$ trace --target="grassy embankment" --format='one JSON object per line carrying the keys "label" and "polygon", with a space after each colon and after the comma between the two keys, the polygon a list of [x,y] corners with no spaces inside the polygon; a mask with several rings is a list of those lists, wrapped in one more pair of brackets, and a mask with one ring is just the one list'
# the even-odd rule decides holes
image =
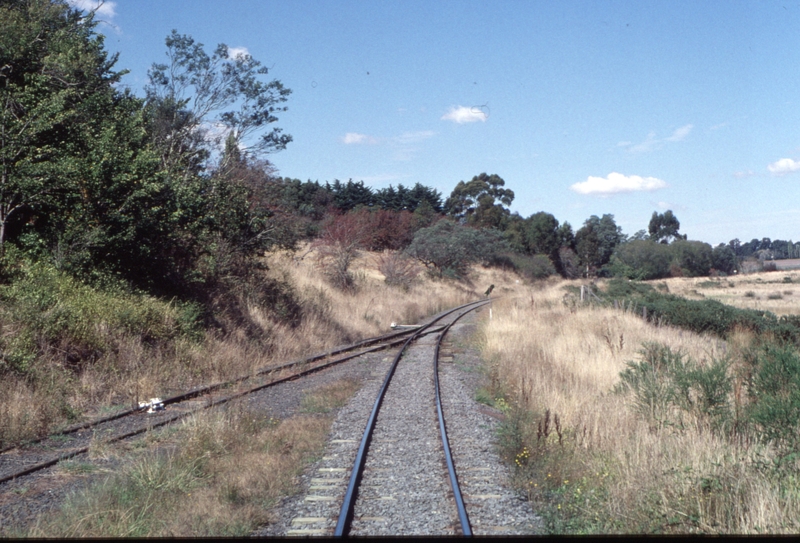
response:
{"label": "grassy embankment", "polygon": [[[30,285],[19,280],[1,289],[5,307],[29,307],[31,325],[8,310],[4,322],[23,323],[42,341],[30,344],[28,365],[8,374],[16,381],[7,390],[23,390],[15,396],[19,408],[0,398],[5,412],[15,414],[1,422],[6,442],[39,435],[69,419],[131,401],[165,393],[188,385],[246,373],[260,367],[387,331],[391,322],[413,323],[430,314],[478,298],[490,283],[497,284],[496,293],[518,293],[521,288],[514,275],[491,269],[475,269],[467,282],[433,281],[422,274],[409,290],[387,286],[375,268],[376,255],[363,254],[353,266],[357,288],[348,294],[331,288],[310,256],[299,262],[287,254],[270,255],[268,277],[287,282],[303,309],[301,321],[292,326],[279,321],[267,307],[247,304],[248,316],[262,328],[269,342],[250,342],[242,333],[223,337],[200,329],[192,314],[193,307],[166,303],[146,296],[93,291],[49,269],[31,270]],[[94,457],[115,458],[123,466],[118,473],[70,498],[60,514],[42,520],[32,529],[5,527],[6,535],[87,537],[92,536],[164,536],[243,535],[270,520],[268,511],[282,496],[295,492],[295,476],[320,453],[331,421],[330,411],[347,400],[359,385],[346,380],[307,394],[300,414],[284,421],[268,420],[261,414],[242,409],[199,415],[183,425],[150,435],[131,446],[96,443],[91,450]],[[65,336],[72,326],[94,342],[98,355],[87,365],[70,367],[44,355],[41,346]],[[62,477],[78,477],[101,470],[90,462],[68,462],[61,466]],[[44,413],[34,426],[26,413],[37,404],[67,406]],[[49,336],[40,334],[55,322],[61,325]],[[45,371],[52,376],[48,381],[39,378]],[[127,328],[117,323],[127,317]]]}
{"label": "grassy embankment", "polygon": [[201,327],[199,306],[160,299],[119,289],[92,289],[46,265],[20,262],[9,280],[0,287],[0,448],[46,434],[61,426],[156,396],[166,396],[196,385],[246,375],[260,368],[389,331],[390,322],[413,323],[425,316],[475,298],[475,291],[458,283],[421,280],[406,292],[386,285],[374,268],[374,255],[365,255],[353,266],[359,280],[356,293],[343,293],[329,287],[310,256],[297,263],[288,255],[271,255],[265,279],[281,285],[283,297],[299,308],[300,318],[288,324],[277,310],[242,294],[237,302],[250,329],[229,325],[225,333]]}
{"label": "grassy embankment", "polygon": [[[789,325],[756,313],[720,311],[720,306],[700,300],[687,305],[657,292],[649,294],[650,316],[657,310],[656,325],[641,318],[642,297],[635,294],[638,287],[609,296],[607,304],[577,304],[574,290],[578,283],[563,282],[532,291],[527,296],[495,303],[494,318],[485,325],[483,350],[491,364],[495,389],[484,394],[502,399],[509,416],[501,434],[506,460],[516,464],[516,479],[543,513],[548,529],[555,533],[774,533],[800,530],[800,472],[798,471],[797,414],[800,406],[800,357],[795,346],[779,340]],[[668,280],[669,292],[707,288],[695,280]],[[609,300],[622,297],[637,305],[635,312],[614,309]],[[722,331],[715,335],[687,330],[691,327]],[[753,282],[743,287],[755,290],[759,278],[734,278]],[[680,322],[684,328],[668,326],[664,322]],[[749,296],[742,293],[740,300],[746,308]]]}

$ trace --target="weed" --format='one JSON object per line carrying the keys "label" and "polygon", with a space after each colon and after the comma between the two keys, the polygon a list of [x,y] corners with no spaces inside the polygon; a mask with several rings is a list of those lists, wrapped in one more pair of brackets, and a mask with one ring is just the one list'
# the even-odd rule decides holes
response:
{"label": "weed", "polygon": [[360,386],[360,382],[349,379],[343,379],[332,383],[328,384],[312,391],[305,392],[301,401],[301,412],[306,413],[327,413],[334,409],[344,406]]}

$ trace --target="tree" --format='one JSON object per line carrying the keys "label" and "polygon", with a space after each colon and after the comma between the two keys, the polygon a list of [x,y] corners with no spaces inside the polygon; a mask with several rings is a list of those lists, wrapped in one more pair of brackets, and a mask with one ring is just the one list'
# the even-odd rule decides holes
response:
{"label": "tree", "polygon": [[542,254],[549,258],[559,273],[563,273],[559,256],[559,250],[562,245],[562,233],[559,229],[559,224],[557,219],[551,214],[544,212],[538,212],[527,219],[525,232],[528,249],[531,254]]}
{"label": "tree", "polygon": [[[225,44],[219,44],[210,57],[201,44],[174,30],[166,39],[168,64],[154,64],[148,73],[150,81],[146,89],[152,136],[160,152],[165,169],[173,173],[188,168],[188,173],[195,173],[210,155],[210,150],[218,149],[222,141],[231,135],[244,156],[254,158],[266,153],[284,149],[293,139],[279,128],[268,128],[279,119],[275,115],[288,109],[283,105],[291,92],[278,79],[267,82],[260,80],[269,70],[247,53],[233,55]],[[214,133],[209,127],[219,127]]]}
{"label": "tree", "polygon": [[682,275],[690,277],[707,276],[712,265],[712,249],[710,245],[706,243],[698,241],[676,240],[670,247],[673,252],[673,262],[681,268]]}
{"label": "tree", "polygon": [[576,233],[575,238],[576,251],[584,268],[587,277],[609,262],[614,250],[624,237],[621,228],[616,225],[613,215],[605,214],[602,218],[592,215]]}
{"label": "tree", "polygon": [[737,268],[737,258],[735,253],[732,248],[728,245],[721,243],[712,250],[712,267],[716,270],[728,274],[732,274]]}
{"label": "tree", "polygon": [[510,213],[506,206],[510,206],[514,198],[514,191],[503,188],[506,182],[496,174],[489,175],[482,173],[467,183],[460,181],[454,189],[445,203],[444,209],[446,214],[461,222],[478,227],[489,227],[500,228]]}
{"label": "tree", "polygon": [[671,247],[664,244],[656,243],[646,240],[632,240],[620,245],[614,253],[609,268],[613,275],[638,280],[648,280],[668,277],[670,273],[670,267],[673,257]]}
{"label": "tree", "polygon": [[371,244],[372,236],[371,224],[368,219],[368,211],[332,216],[324,227],[320,236],[311,246],[317,250],[318,260],[333,285],[344,290],[348,290],[354,288],[354,279],[348,268],[360,250]]}
{"label": "tree", "polygon": [[504,246],[500,233],[496,231],[487,229],[477,229],[458,224],[450,220],[443,219],[430,227],[421,229],[416,233],[412,242],[406,251],[408,255],[419,260],[430,270],[438,276],[449,275],[456,277],[463,277],[466,273],[469,265],[478,262],[491,260]]}
{"label": "tree", "polygon": [[664,214],[660,214],[654,211],[650,221],[648,230],[651,241],[663,243],[668,243],[673,240],[682,239],[687,239],[679,234],[680,223],[671,210],[667,210]]}
{"label": "tree", "polygon": [[326,183],[326,187],[333,195],[333,203],[340,211],[347,212],[359,206],[371,207],[375,202],[375,196],[371,188],[365,185],[363,181],[355,182],[351,179],[346,183],[341,183],[337,178],[332,185]]}
{"label": "tree", "polygon": [[0,9],[0,133],[0,249],[7,240],[14,220],[19,227],[37,214],[50,212],[64,204],[65,195],[75,192],[76,171],[82,161],[84,148],[76,142],[88,128],[87,124],[104,114],[115,92],[113,86],[124,73],[112,71],[117,56],[109,58],[103,48],[103,37],[94,33],[95,24],[91,14],[85,17],[64,2],[44,0],[20,0],[16,2],[4,2]]}

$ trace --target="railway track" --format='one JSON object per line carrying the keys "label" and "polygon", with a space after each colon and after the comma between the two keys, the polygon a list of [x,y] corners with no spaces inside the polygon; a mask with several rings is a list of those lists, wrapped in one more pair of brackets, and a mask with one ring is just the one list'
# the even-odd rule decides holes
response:
{"label": "railway track", "polygon": [[[280,535],[334,535],[336,515],[344,513],[341,535],[406,534],[471,534],[470,515],[475,514],[483,534],[531,533],[528,521],[520,530],[508,532],[507,521],[495,521],[499,511],[519,511],[527,508],[515,497],[502,495],[487,483],[504,478],[498,471],[500,464],[475,455],[475,450],[485,451],[492,432],[478,428],[484,424],[462,420],[446,430],[442,416],[460,412],[475,412],[471,396],[457,399],[453,390],[437,393],[426,384],[438,379],[431,371],[434,350],[437,356],[445,333],[463,314],[486,303],[482,301],[462,306],[436,316],[423,326],[370,339],[304,359],[269,368],[229,382],[213,384],[164,400],[167,410],[150,414],[136,408],[72,427],[37,442],[0,453],[0,496],[11,497],[21,484],[36,487],[39,473],[60,462],[89,452],[93,442],[105,443],[124,440],[151,429],[170,424],[196,412],[251,395],[254,401],[270,409],[263,396],[253,393],[275,386],[275,393],[284,390],[283,383],[290,387],[303,386],[304,379],[295,384],[287,383],[323,370],[369,353],[402,345],[389,369],[389,358],[375,358],[375,354],[366,356],[371,362],[360,371],[367,371],[368,383],[359,394],[370,391],[371,374],[383,381],[389,372],[396,376],[391,388],[386,381],[383,409],[377,408],[372,435],[366,439],[362,464],[348,510],[340,506],[348,477],[357,471],[340,463],[343,458],[355,458],[358,439],[347,436],[332,443],[339,451],[324,459],[325,465],[311,481],[309,500],[329,507],[335,503],[336,513],[313,513],[291,519],[291,528]],[[413,505],[416,496],[423,496],[418,505],[423,509],[408,514],[398,522],[393,506],[400,502]],[[44,510],[35,496],[34,501],[19,510],[0,511],[0,517],[23,518],[27,510]],[[445,459],[442,443],[454,428],[455,458]],[[360,432],[367,417],[346,421],[348,431]],[[457,499],[459,477],[466,481],[469,494]],[[397,425],[386,421],[387,413],[401,416],[400,433]],[[417,405],[408,413],[403,413],[409,393]],[[441,396],[444,404],[434,408],[433,394]],[[422,417],[414,409],[427,404],[427,413]],[[414,518],[427,518],[432,514],[440,518],[414,523]],[[406,391],[397,393],[398,383],[406,383]],[[298,395],[289,388],[280,394]],[[458,446],[471,443],[466,450],[458,451]],[[425,428],[425,434],[416,433],[417,426]],[[444,373],[455,368],[445,364]],[[455,504],[459,499],[462,503],[460,511]],[[428,488],[414,488],[420,482]]]}
{"label": "railway track", "polygon": [[[446,363],[441,374],[446,377],[440,384],[438,363],[445,334],[461,317],[487,302],[480,302],[460,307],[441,330],[425,337],[410,337],[381,375],[363,388],[349,405],[341,411],[332,430],[332,438],[321,461],[305,477],[307,493],[287,503],[276,526],[257,532],[256,536],[303,536],[474,535],[472,516],[479,529],[476,535],[536,534],[536,520],[529,507],[507,488],[498,490],[507,473],[491,450],[492,431],[468,391],[457,383],[459,369]],[[450,451],[449,440],[453,440],[454,450]]]}
{"label": "railway track", "polygon": [[144,433],[150,430],[171,424],[203,410],[219,406],[267,388],[317,372],[369,353],[397,346],[407,341],[408,337],[434,333],[440,329],[434,325],[454,310],[450,310],[436,317],[424,326],[366,339],[355,343],[277,366],[264,368],[254,373],[227,381],[208,385],[161,400],[165,410],[154,413],[146,413],[147,407],[136,407],[123,410],[111,415],[72,426],[43,438],[0,450],[0,485],[49,468],[57,464],[88,452],[94,440],[99,438],[105,443],[118,442]]}

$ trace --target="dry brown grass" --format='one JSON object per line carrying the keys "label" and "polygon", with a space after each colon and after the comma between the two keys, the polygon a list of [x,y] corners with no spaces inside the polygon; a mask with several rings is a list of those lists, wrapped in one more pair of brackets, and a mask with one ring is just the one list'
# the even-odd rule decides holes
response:
{"label": "dry brown grass", "polygon": [[[113,409],[130,406],[146,398],[168,396],[200,384],[221,381],[252,373],[257,369],[281,363],[389,331],[391,323],[412,324],[427,316],[477,298],[491,284],[515,285],[516,276],[495,270],[476,269],[471,277],[474,284],[432,279],[421,273],[408,288],[386,285],[374,253],[361,253],[350,266],[356,280],[354,288],[347,292],[338,291],[328,284],[311,256],[298,260],[286,252],[266,256],[270,276],[290,284],[302,309],[301,321],[294,326],[281,321],[270,308],[251,303],[245,309],[260,331],[260,341],[253,341],[239,328],[224,336],[209,332],[197,342],[182,337],[154,342],[128,332],[105,330],[102,335],[109,338],[111,347],[78,368],[63,364],[63,354],[55,349],[38,357],[23,376],[5,373],[0,388],[0,447],[42,436],[77,419],[102,415]],[[110,304],[125,303],[107,295],[100,298]]]}
{"label": "dry brown grass", "polygon": [[737,349],[748,341],[742,336],[728,342],[667,327],[656,327],[631,314],[610,309],[564,305],[564,282],[519,298],[495,302],[493,318],[484,328],[483,349],[495,376],[503,382],[507,402],[517,406],[506,427],[505,441],[508,458],[516,461],[530,494],[547,512],[550,529],[557,532],[676,532],[697,531],[719,533],[796,532],[800,527],[800,495],[790,493],[757,466],[756,458],[773,458],[771,449],[751,443],[739,445],[710,431],[700,420],[688,421],[685,428],[656,427],[635,413],[626,397],[611,393],[628,361],[639,360],[638,352],[644,342],[659,342],[702,362],[726,355],[735,358]]}
{"label": "dry brown grass", "polygon": [[[726,304],[740,308],[770,311],[780,316],[797,313],[800,302],[800,272],[788,271],[766,272],[739,275],[722,278],[674,278],[652,282],[657,283],[665,282],[668,286],[670,293],[691,299],[714,299]],[[787,276],[791,282],[786,281]]]}
{"label": "dry brown grass", "polygon": [[270,509],[280,498],[298,491],[297,474],[322,451],[332,420],[329,411],[344,404],[358,390],[358,384],[350,380],[342,380],[309,391],[304,395],[303,404],[311,414],[303,414],[279,421],[245,409],[240,406],[226,410],[196,415],[174,430],[149,439],[159,446],[157,452],[146,452],[129,461],[120,473],[70,498],[58,515],[41,521],[25,535],[39,537],[178,537],[245,536],[272,520]]}
{"label": "dry brown grass", "polygon": [[[26,535],[56,537],[247,535],[255,527],[270,521],[268,509],[279,497],[295,492],[296,474],[320,452],[331,421],[329,412],[345,403],[360,385],[347,379],[309,392],[302,398],[301,415],[282,421],[269,420],[258,414],[236,409],[196,416],[177,430],[166,430],[164,439],[150,436],[142,442],[159,447],[160,453],[147,452],[124,461],[120,475],[71,498],[58,517],[43,520]],[[387,333],[391,322],[414,323],[424,317],[480,297],[489,284],[496,284],[495,294],[520,294],[524,288],[513,273],[489,269],[475,269],[467,283],[432,280],[423,274],[407,289],[386,285],[373,255],[363,254],[352,264],[356,287],[347,293],[330,288],[309,258],[298,263],[289,255],[270,255],[270,273],[290,283],[304,309],[304,319],[294,328],[278,322],[264,308],[250,306],[250,315],[271,338],[267,349],[236,336],[219,338],[208,335],[201,344],[177,343],[153,353],[131,339],[116,355],[120,359],[100,364],[82,375],[81,386],[94,401],[110,403],[160,395],[191,382],[218,380],[369,336]],[[117,454],[97,444],[95,453],[105,455]],[[122,366],[127,370],[121,375],[108,370]]]}

